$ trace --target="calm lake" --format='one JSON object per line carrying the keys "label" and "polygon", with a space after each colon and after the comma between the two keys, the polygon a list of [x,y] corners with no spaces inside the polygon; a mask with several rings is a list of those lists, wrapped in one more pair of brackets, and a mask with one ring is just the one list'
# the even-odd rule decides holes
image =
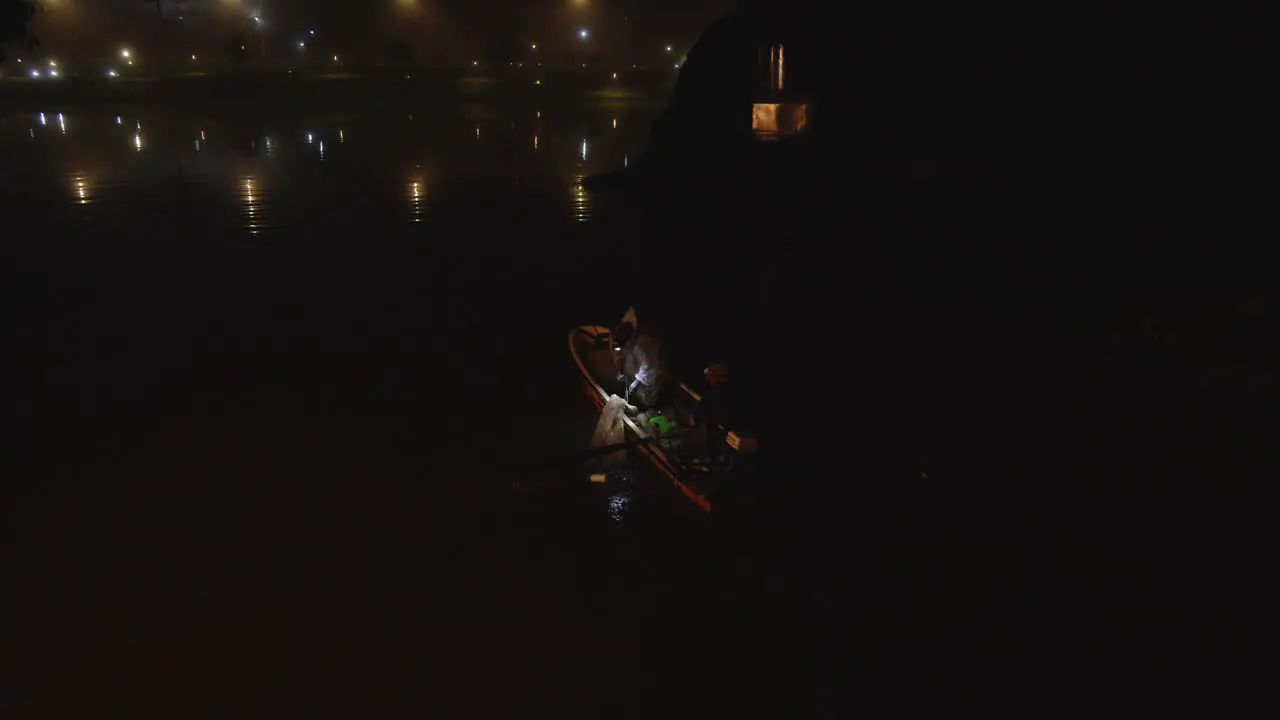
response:
{"label": "calm lake", "polygon": [[659,237],[676,253],[688,228],[636,207],[602,201],[574,185],[584,176],[633,162],[667,94],[657,91],[554,100],[410,99],[382,91],[338,101],[322,94],[281,101],[264,92],[200,100],[53,98],[0,114],[6,343],[4,381],[12,465],[4,493],[11,617],[10,647],[21,648],[16,718],[54,716],[91,706],[151,714],[220,716],[317,691],[355,712],[477,686],[476,706],[524,707],[534,698],[581,703],[641,693],[639,688],[605,688],[632,669],[643,674],[671,640],[706,635],[722,597],[710,563],[715,550],[706,519],[663,482],[599,488],[587,484],[579,461],[597,419],[565,344],[568,327],[619,319],[639,282],[633,251]]}
{"label": "calm lake", "polygon": [[[1140,253],[1108,270],[1103,251],[1025,253],[1015,220],[978,203],[962,226],[955,186],[929,194],[862,167],[860,185],[827,181],[836,229],[655,200],[598,196],[577,185],[584,176],[633,164],[675,78],[597,78],[510,87],[477,79],[187,82],[118,88],[6,87],[0,98],[0,372],[3,659],[0,711],[7,717],[230,717],[251,714],[386,717],[439,708],[482,717],[552,707],[599,716],[709,714],[739,707],[773,717],[852,716],[834,708],[870,689],[912,709],[977,697],[967,678],[945,687],[978,656],[1079,658],[1079,676],[1133,688],[1134,655],[1201,657],[1157,642],[1187,634],[1144,631],[1152,608],[1185,595],[1195,573],[1265,578],[1234,548],[1263,534],[1246,514],[1192,521],[1138,491],[1185,489],[1198,508],[1214,483],[1271,477],[1255,449],[1274,434],[1274,373],[1258,371],[1270,345],[1246,342],[1274,293],[1218,308],[1191,292],[1143,293],[1147,261]],[[796,523],[703,516],[668,485],[640,472],[627,484],[590,486],[580,460],[597,420],[565,341],[573,325],[615,322],[633,301],[670,298],[694,329],[730,326],[768,362],[776,386],[795,399],[772,425],[806,464],[777,478],[809,497]],[[1009,660],[1009,672],[984,674],[1001,698],[1046,666]],[[868,468],[882,457],[903,461],[913,482],[877,486]],[[788,265],[787,287],[821,302],[772,301],[768,265]],[[1196,579],[1213,609],[1254,592]],[[1156,313],[1147,294],[1198,310]],[[1006,230],[1009,249],[985,242],[988,227]],[[711,296],[762,299],[757,306],[710,303]],[[694,363],[710,361],[711,345],[681,352]],[[1061,611],[1033,622],[1030,607]]]}

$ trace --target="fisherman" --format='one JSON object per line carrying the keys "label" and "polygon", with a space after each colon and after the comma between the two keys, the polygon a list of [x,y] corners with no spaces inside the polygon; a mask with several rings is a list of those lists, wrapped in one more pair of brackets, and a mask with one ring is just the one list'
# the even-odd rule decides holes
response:
{"label": "fisherman", "polygon": [[721,362],[715,362],[703,370],[707,381],[707,389],[698,405],[694,408],[687,433],[693,438],[690,448],[695,454],[708,454],[714,463],[721,455],[733,413],[733,398],[730,391],[732,379],[728,366]]}
{"label": "fisherman", "polygon": [[639,324],[634,308],[630,308],[613,333],[615,356],[619,381],[626,383],[629,402],[641,410],[658,407],[661,384],[663,379],[662,350],[660,343],[650,327]]}

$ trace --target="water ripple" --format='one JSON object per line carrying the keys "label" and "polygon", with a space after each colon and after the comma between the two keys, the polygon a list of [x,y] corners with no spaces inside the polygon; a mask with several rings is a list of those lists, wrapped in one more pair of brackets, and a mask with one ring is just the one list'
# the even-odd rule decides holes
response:
{"label": "water ripple", "polygon": [[579,222],[585,222],[591,220],[593,208],[591,195],[583,186],[584,177],[579,174],[571,188],[571,199],[570,214],[573,219]]}
{"label": "water ripple", "polygon": [[408,220],[412,223],[419,223],[423,221],[426,210],[426,198],[427,190],[425,178],[419,165],[406,181],[405,190],[405,197],[408,207]]}
{"label": "water ripple", "polygon": [[513,111],[509,118],[467,118],[460,123],[455,115],[409,121],[377,115],[366,119],[285,116],[249,119],[215,113],[199,117],[121,113],[73,115],[54,107],[38,112],[0,115],[0,187],[52,200],[69,209],[68,217],[110,226],[145,216],[152,222],[198,218],[210,228],[226,226],[257,235],[269,230],[359,222],[371,226],[388,223],[412,225],[430,222],[433,214],[500,222],[490,209],[504,206],[503,215],[513,218],[527,210],[540,219],[587,223],[597,220],[605,206],[581,185],[586,175],[628,165],[629,155],[644,140],[642,127],[634,137],[624,136],[612,112],[564,117],[534,109]]}
{"label": "water ripple", "polygon": [[273,198],[264,192],[260,179],[253,175],[242,175],[239,180],[240,215],[244,229],[255,235],[271,225],[270,221],[274,214],[274,207]]}

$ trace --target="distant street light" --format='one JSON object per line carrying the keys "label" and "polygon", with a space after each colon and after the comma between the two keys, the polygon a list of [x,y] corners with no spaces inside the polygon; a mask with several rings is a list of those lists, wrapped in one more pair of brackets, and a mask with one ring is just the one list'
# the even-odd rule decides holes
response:
{"label": "distant street light", "polygon": [[673,51],[673,47],[671,45],[667,45],[665,48],[665,52],[669,53]]}
{"label": "distant street light", "polygon": [[264,22],[261,16],[255,13],[252,18],[256,26],[260,42],[260,56],[265,59],[265,36],[263,30],[264,26]]}
{"label": "distant street light", "polygon": [[121,50],[121,56],[127,59],[131,57],[131,51],[126,48]]}
{"label": "distant street light", "polygon": [[531,49],[535,51],[536,51],[538,47],[536,43],[532,43],[534,44],[531,44]]}
{"label": "distant street light", "polygon": [[590,36],[590,31],[586,28],[581,28],[578,32],[579,38],[582,40],[587,40]]}

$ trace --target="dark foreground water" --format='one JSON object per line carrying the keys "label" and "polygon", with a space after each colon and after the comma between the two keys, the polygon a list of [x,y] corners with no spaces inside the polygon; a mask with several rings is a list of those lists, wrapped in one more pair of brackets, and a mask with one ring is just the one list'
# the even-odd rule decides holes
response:
{"label": "dark foreground water", "polygon": [[[743,223],[597,198],[574,187],[581,176],[634,161],[664,94],[587,94],[553,102],[380,97],[377,103],[224,94],[212,101],[58,102],[0,112],[0,258],[4,259],[4,632],[6,717],[218,717],[266,713],[388,716],[433,709],[460,714],[568,710],[604,716],[704,713],[739,708],[780,716],[815,716],[890,696],[895,709],[964,706],[984,690],[1039,712],[1051,700],[1010,692],[1010,685],[1053,680],[1048,664],[983,678],[971,669],[994,656],[1072,658],[1099,698],[1183,661],[1149,659],[1222,656],[1234,647],[1148,630],[1169,595],[1152,579],[1162,572],[1225,588],[1202,574],[1261,527],[1237,520],[1231,534],[1206,529],[1174,555],[1165,539],[1188,528],[1156,502],[1136,506],[1110,495],[1016,498],[1045,477],[1073,474],[1095,489],[1105,477],[1150,487],[1184,450],[1153,430],[1117,435],[1106,413],[1141,417],[1146,426],[1187,425],[1170,408],[1210,405],[1210,381],[1145,386],[1125,405],[1104,405],[1062,377],[1017,381],[1027,366],[1058,371],[1050,353],[968,358],[942,351],[955,336],[928,337],[884,374],[854,374],[881,345],[858,344],[830,399],[833,407],[858,407],[892,379],[915,429],[992,474],[1016,466],[1015,496],[948,492],[827,510],[800,547],[704,518],[658,481],[606,489],[586,486],[578,459],[595,419],[565,345],[569,326],[615,320],[634,298],[709,272],[684,250],[709,236],[740,237]],[[1237,612],[1244,592],[1219,593],[1197,607],[1206,624]],[[883,327],[906,325],[911,291],[872,306]],[[858,459],[833,451],[823,478],[859,482]],[[887,424],[877,417],[816,448],[819,457]],[[1242,454],[1191,452],[1204,466],[1249,467]],[[1066,608],[1051,621],[1030,621],[1042,606]],[[875,338],[845,321],[843,341]],[[1107,537],[1125,537],[1122,551],[1101,551]]]}
{"label": "dark foreground water", "polygon": [[[701,627],[709,606],[697,599],[709,549],[703,519],[658,483],[593,491],[577,462],[596,420],[566,346],[568,327],[617,319],[629,304],[629,249],[671,230],[632,212],[613,215],[573,184],[586,173],[622,166],[635,157],[662,96],[615,102],[507,107],[414,105],[333,111],[229,105],[190,112],[156,103],[118,108],[13,112],[0,116],[6,288],[5,399],[11,467],[5,478],[6,647],[19,650],[5,702],[11,718],[128,713],[212,717],[265,707],[387,713],[464,699],[470,712],[540,703],[635,702],[652,678],[702,674],[663,644]],[[514,486],[570,489],[513,494]]]}

